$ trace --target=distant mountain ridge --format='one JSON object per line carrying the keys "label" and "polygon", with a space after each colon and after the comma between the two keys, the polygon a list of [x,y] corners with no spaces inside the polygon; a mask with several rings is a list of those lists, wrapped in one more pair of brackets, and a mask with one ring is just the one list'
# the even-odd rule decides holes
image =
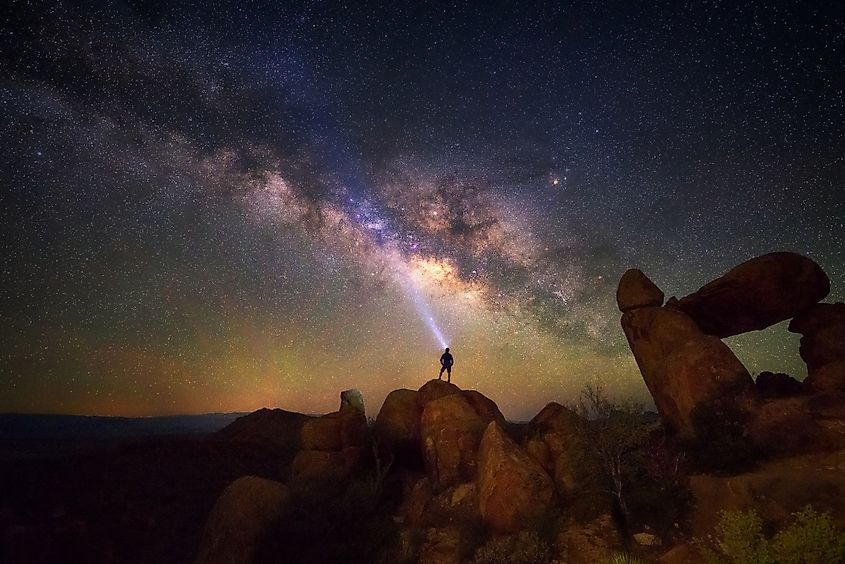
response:
{"label": "distant mountain ridge", "polygon": [[0,440],[121,438],[159,435],[213,433],[227,426],[246,413],[218,413],[146,417],[135,417],[83,416],[51,414],[22,414],[12,413],[0,414]]}

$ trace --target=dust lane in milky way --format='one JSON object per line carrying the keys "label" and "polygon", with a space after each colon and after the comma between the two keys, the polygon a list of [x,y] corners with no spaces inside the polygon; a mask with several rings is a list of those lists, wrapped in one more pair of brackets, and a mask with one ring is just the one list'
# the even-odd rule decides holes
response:
{"label": "dust lane in milky way", "polygon": [[[392,388],[415,388],[437,374],[442,347],[450,346],[456,358],[454,382],[495,398],[508,418],[527,419],[549,401],[570,401],[587,381],[602,381],[617,394],[649,398],[618,324],[613,291],[626,268],[639,266],[670,296],[687,294],[741,261],[774,250],[792,250],[814,258],[831,276],[833,302],[845,293],[845,188],[841,54],[845,48],[833,7],[773,3],[632,6],[628,3],[470,4],[459,6],[313,3],[247,6],[235,3],[104,2],[80,7],[64,2],[16,3],[0,27],[0,169],[2,173],[0,322],[0,411],[134,415],[249,410],[270,405],[314,413],[335,410],[340,389],[361,388],[372,415]],[[770,369],[804,377],[796,336],[781,326],[727,340],[753,373]]]}

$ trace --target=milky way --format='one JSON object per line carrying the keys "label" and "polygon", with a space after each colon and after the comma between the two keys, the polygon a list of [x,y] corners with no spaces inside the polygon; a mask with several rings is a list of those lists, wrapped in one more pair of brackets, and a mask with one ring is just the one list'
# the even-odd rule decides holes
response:
{"label": "milky way", "polygon": [[[137,415],[250,410],[266,406],[309,412],[332,411],[342,388],[361,388],[372,416],[392,388],[416,388],[437,374],[440,351],[447,344],[455,354],[455,382],[494,397],[509,418],[527,419],[548,401],[571,401],[586,382],[602,381],[616,394],[647,400],[647,393],[622,335],[613,292],[626,268],[640,267],[670,296],[687,294],[741,261],[777,249],[807,254],[828,271],[834,289],[827,302],[845,298],[845,141],[842,62],[845,45],[842,11],[796,3],[657,3],[512,3],[372,5],[310,2],[295,4],[99,2],[83,8],[63,3],[16,2],[0,24],[0,168],[2,175],[0,411]],[[780,326],[727,340],[753,373],[770,369],[805,376],[796,337]]]}

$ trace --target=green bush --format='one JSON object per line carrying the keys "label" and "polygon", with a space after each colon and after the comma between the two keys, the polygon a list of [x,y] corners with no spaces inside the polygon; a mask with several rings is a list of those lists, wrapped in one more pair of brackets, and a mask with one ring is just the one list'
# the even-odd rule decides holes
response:
{"label": "green bush", "polygon": [[817,512],[809,506],[793,515],[794,520],[789,526],[779,532],[770,540],[763,533],[763,523],[756,511],[722,511],[717,530],[717,536],[708,543],[697,538],[695,543],[704,559],[710,564],[827,564],[845,562],[845,533],[837,529],[828,514]]}
{"label": "green bush", "polygon": [[552,557],[552,551],[550,545],[545,541],[535,531],[524,531],[517,535],[492,537],[483,545],[475,551],[474,564],[546,564],[550,562]]}
{"label": "green bush", "polygon": [[647,564],[646,561],[630,554],[625,552],[617,552],[612,555],[609,560],[607,560],[606,564]]}

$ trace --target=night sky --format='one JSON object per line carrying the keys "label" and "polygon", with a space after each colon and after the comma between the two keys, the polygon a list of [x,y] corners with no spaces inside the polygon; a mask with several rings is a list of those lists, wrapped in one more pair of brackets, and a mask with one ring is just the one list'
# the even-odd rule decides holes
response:
{"label": "night sky", "polygon": [[[59,2],[15,2],[0,15],[0,165],[2,184],[0,255],[0,411],[130,415],[246,411],[268,406],[313,413],[337,409],[339,390],[361,388],[371,417],[392,388],[417,388],[437,373],[441,347],[448,343],[456,358],[453,382],[491,396],[510,419],[528,419],[549,401],[572,401],[586,382],[603,382],[615,395],[649,399],[619,324],[614,288],[625,269],[638,266],[669,295],[683,296],[747,258],[777,250],[797,251],[816,260],[832,279],[830,301],[845,300],[845,64],[845,19],[840,2],[563,2],[391,3],[389,8],[357,2],[239,2],[96,2],[85,8]],[[766,369],[805,377],[797,337],[779,326],[726,340],[753,374]]]}

